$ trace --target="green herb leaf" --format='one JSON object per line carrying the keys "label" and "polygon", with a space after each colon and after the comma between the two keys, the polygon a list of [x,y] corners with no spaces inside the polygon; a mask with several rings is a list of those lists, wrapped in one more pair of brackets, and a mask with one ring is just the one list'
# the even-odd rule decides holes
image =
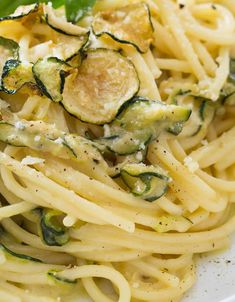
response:
{"label": "green herb leaf", "polygon": [[97,0],[65,0],[66,12],[66,16],[68,21],[75,23],[79,21],[81,19],[91,10],[94,5],[96,1]]}

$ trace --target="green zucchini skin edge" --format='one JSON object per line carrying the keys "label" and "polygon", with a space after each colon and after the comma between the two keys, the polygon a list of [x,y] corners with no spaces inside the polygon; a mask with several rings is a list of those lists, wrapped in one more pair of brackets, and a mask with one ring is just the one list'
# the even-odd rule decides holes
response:
{"label": "green zucchini skin edge", "polygon": [[[45,21],[50,28],[51,26],[51,28],[59,33],[69,36],[74,37],[84,36],[82,34],[80,35],[70,34],[65,31],[64,31],[61,29],[54,26],[49,22],[49,18],[48,14],[44,14],[46,15],[44,17]],[[89,34],[89,31],[86,33]]]}
{"label": "green zucchini skin edge", "polygon": [[1,90],[5,92],[5,93],[12,94],[16,93],[16,90],[10,90],[6,89],[3,83],[4,78],[8,75],[9,71],[11,71],[11,69],[13,69],[19,66],[20,65],[20,61],[12,59],[11,59],[7,61],[6,60],[5,66],[4,64],[1,80]]}
{"label": "green zucchini skin edge", "polygon": [[84,34],[85,40],[84,38],[84,42],[80,49],[75,53],[69,57],[65,59],[65,62],[69,64],[69,60],[70,62],[75,56],[80,55],[81,57],[81,63],[83,59],[83,53],[85,50],[89,42],[90,32],[89,30],[85,36]]}
{"label": "green zucchini skin edge", "polygon": [[0,45],[5,47],[10,50],[11,50],[14,58],[17,59],[19,58],[19,44],[13,40],[12,39],[8,39],[1,36],[0,37]]}
{"label": "green zucchini skin edge", "polygon": [[[189,95],[195,98],[195,100],[201,101],[201,104],[199,108],[198,112],[201,122],[195,132],[194,132],[189,136],[194,136],[198,134],[201,130],[203,127],[203,123],[205,122],[206,118],[206,111],[207,109],[210,104],[214,104],[210,99],[196,95],[192,94],[192,91],[190,90],[179,90],[179,91],[173,98],[173,103],[178,105],[177,96],[180,96]],[[174,131],[171,131],[171,129],[168,129],[168,133],[169,132],[175,135]],[[175,134],[178,135],[179,133]]]}
{"label": "green zucchini skin edge", "polygon": [[[222,104],[222,105],[226,105],[228,102],[229,104],[228,100],[231,96],[235,96],[235,59],[230,58],[230,72],[224,87],[226,87],[226,84],[231,85],[230,90],[232,86],[233,87],[232,91],[228,93],[229,92],[225,90],[227,89],[222,88],[220,96],[220,98],[219,98]],[[231,103],[234,104],[234,102]]]}
{"label": "green zucchini skin edge", "polygon": [[[136,69],[135,66],[131,60],[126,57],[122,55],[121,50],[117,50],[100,47],[101,48],[91,48],[88,50],[85,49],[89,42],[89,36],[88,39],[79,52],[81,56],[81,58],[82,62],[85,58],[86,59],[87,54],[90,53],[98,51],[102,51],[107,52],[111,51],[115,53],[116,53],[122,57],[135,69],[136,73],[136,80],[138,81],[138,85],[137,89],[133,95],[121,105],[115,117],[111,120],[107,122],[100,123],[98,124],[91,121],[88,121],[68,110],[66,106],[63,101],[63,99],[60,103],[60,104],[68,114],[78,119],[82,122],[102,126],[106,124],[111,124],[116,118],[119,113],[119,112],[123,105],[129,102],[131,102],[134,97],[136,97],[137,93],[139,92],[140,86],[140,80]],[[68,60],[64,61],[67,62],[69,65],[69,61]],[[71,57],[69,60],[70,60],[73,58]],[[74,57],[76,54],[73,56]]]}
{"label": "green zucchini skin edge", "polygon": [[34,13],[38,11],[39,7],[39,3],[36,3],[34,7],[27,13],[25,14],[23,13],[17,16],[13,16],[11,15],[3,17],[0,17],[0,22],[2,21],[13,20],[17,20],[22,18],[23,17],[30,15],[32,13]]}
{"label": "green zucchini skin edge", "polygon": [[[135,196],[141,197],[145,200],[149,202],[152,202],[156,200],[162,196],[167,192],[168,188],[169,177],[165,175],[155,172],[150,171],[148,172],[143,172],[137,175],[133,175],[124,169],[123,171],[121,168],[121,172],[120,174],[122,179],[127,186],[131,189],[132,189],[129,185],[124,176],[123,173],[137,179],[138,177],[146,186],[145,191],[141,192],[143,193],[138,194],[132,191],[132,194]],[[162,190],[160,194],[155,195],[147,197],[148,196],[144,197],[145,193],[149,193],[148,192],[151,188],[151,179],[152,177],[156,177],[166,182],[165,183]]]}
{"label": "green zucchini skin edge", "polygon": [[76,279],[74,280],[69,280],[71,279],[64,278],[57,276],[58,271],[52,270],[51,270],[47,273],[48,277],[49,277],[53,279],[54,281],[67,284],[74,285],[78,282],[77,281]]}
{"label": "green zucchini skin edge", "polygon": [[16,253],[12,251],[8,248],[2,243],[0,243],[0,249],[12,256],[18,258],[22,260],[32,261],[35,262],[42,263],[42,261],[38,259],[27,255]]}
{"label": "green zucchini skin edge", "polygon": [[[67,243],[69,239],[69,236],[65,227],[62,226],[60,227],[53,226],[46,223],[47,218],[47,214],[45,210],[46,209],[39,209],[38,211],[40,215],[40,219],[39,224],[40,228],[39,231],[42,238],[45,244],[49,246],[61,246]],[[62,241],[60,243],[58,239],[61,237],[63,237]],[[56,216],[58,215],[54,215],[51,217]]]}
{"label": "green zucchini skin edge", "polygon": [[[123,44],[125,44],[132,45],[139,53],[143,54],[146,52],[144,51],[143,51],[134,43],[126,40],[118,39],[115,35],[110,33],[111,32],[104,31],[98,34],[95,31],[93,27],[94,26],[91,26],[93,34],[98,37],[100,37],[104,35],[107,35],[117,42]],[[153,24],[151,18],[151,13],[148,5],[145,2],[145,5],[144,5],[147,11],[149,20],[149,22],[153,33],[154,29]]]}
{"label": "green zucchini skin edge", "polygon": [[228,81],[234,84],[235,86],[235,59],[232,59],[231,57],[230,62],[230,71],[228,79]]}
{"label": "green zucchini skin edge", "polygon": [[[155,138],[153,133],[149,129],[145,129],[145,136],[140,134],[142,130],[136,129],[136,131],[134,130],[132,137],[130,132],[126,130],[126,135],[130,134],[130,139],[136,140],[140,141],[138,145],[134,144],[128,143],[128,146],[130,144],[130,151],[128,151],[124,148],[125,151],[121,152],[115,149],[115,141],[113,147],[111,142],[117,140],[117,145],[119,139],[120,143],[124,137],[124,143],[126,138],[124,128],[119,134],[118,130],[115,134],[115,130],[109,137],[103,137],[100,142],[102,145],[102,140],[107,149],[107,150],[120,155],[129,155],[139,151],[143,149],[143,143],[146,149],[151,140]],[[121,121],[123,115],[125,117],[125,112],[129,107],[138,103],[142,103],[151,104],[152,101],[143,97],[139,96],[135,96],[130,100],[124,103],[120,108],[118,112],[114,121],[117,120]],[[174,123],[174,127],[172,131],[174,135],[178,135],[182,130],[183,126],[183,122],[188,121],[192,111],[188,110],[188,115],[181,121]],[[95,141],[99,144],[99,138]],[[165,128],[169,132],[171,128],[169,129]],[[112,130],[112,123],[110,126]],[[121,123],[119,127],[122,128]],[[162,104],[161,102],[158,103]],[[157,103],[159,102],[154,102]]]}
{"label": "green zucchini skin edge", "polygon": [[7,89],[4,84],[4,80],[6,76],[7,77],[10,71],[16,68],[22,64],[22,62],[18,60],[12,59],[6,61],[4,66],[3,69],[1,80],[1,90],[8,94],[14,94],[18,91],[24,86],[27,84],[31,84],[34,85],[36,84],[30,81],[26,81],[20,86],[16,89]]}
{"label": "green zucchini skin edge", "polygon": [[[49,98],[50,100],[54,101],[52,97],[48,91],[47,92],[47,88],[45,85],[38,76],[36,70],[35,70],[38,63],[43,61],[43,59],[39,59],[33,66],[32,69],[33,75],[36,83],[39,88],[43,94]],[[65,81],[65,79],[68,74],[66,71],[62,70],[59,71],[60,79],[60,94],[64,93],[63,92]],[[69,66],[69,64],[64,61],[59,59],[56,57],[51,57],[47,58],[47,61],[54,61],[59,64]]]}
{"label": "green zucchini skin edge", "polygon": [[[134,150],[127,152],[119,152],[115,150],[111,147],[107,145],[107,150],[109,150],[111,152],[121,156],[130,155],[142,150],[140,146],[140,145],[144,144],[145,146],[145,148],[147,148],[149,143],[150,143],[152,139],[152,135],[150,133],[147,138],[143,141],[141,141],[139,145]],[[107,140],[112,140],[120,138],[120,136],[118,135],[114,135],[112,136],[103,138],[103,139],[109,141]]]}

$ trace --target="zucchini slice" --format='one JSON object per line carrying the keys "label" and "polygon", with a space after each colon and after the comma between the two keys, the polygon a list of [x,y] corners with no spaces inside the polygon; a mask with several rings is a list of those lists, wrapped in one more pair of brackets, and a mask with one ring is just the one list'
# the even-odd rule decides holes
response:
{"label": "zucchini slice", "polygon": [[66,21],[66,19],[65,18],[56,16],[55,11],[52,7],[52,6],[48,4],[49,5],[44,4],[43,7],[44,14],[46,22],[51,28],[60,33],[70,36],[77,36],[86,35],[88,31],[88,30],[84,28]]}
{"label": "zucchini slice", "polygon": [[139,196],[148,201],[151,202],[159,198],[166,193],[170,179],[166,174],[164,170],[157,166],[147,166],[143,164],[129,164],[121,169],[121,177],[126,185],[130,188],[131,192],[136,196]]}
{"label": "zucchini slice", "polygon": [[[58,17],[55,12],[55,11],[50,4],[44,4],[43,6],[44,18],[48,26],[49,26],[58,33],[55,36],[55,41],[56,45],[57,53],[62,55],[58,55],[58,58],[67,62],[71,60],[74,56],[78,56],[81,49],[88,43],[90,31],[86,29],[77,25],[68,22],[62,17]],[[78,67],[79,65],[75,66]]]}
{"label": "zucchini slice", "polygon": [[[150,142],[152,138],[152,134],[151,130],[147,129],[144,130],[146,131],[136,130],[134,133],[122,131],[117,135],[113,135],[109,137],[105,137],[97,140],[97,143],[102,145],[102,146],[107,148],[108,150],[117,154],[118,155],[128,155],[141,151],[145,150],[147,146]],[[101,147],[101,151],[103,151],[102,149]]]}
{"label": "zucchini slice", "polygon": [[65,244],[69,241],[69,236],[67,228],[65,227],[60,219],[62,217],[63,213],[59,211],[55,210],[47,209],[41,209],[40,213],[39,232],[40,235],[44,243],[49,246],[61,246]]}
{"label": "zucchini slice", "polygon": [[89,160],[94,160],[104,166],[105,163],[100,153],[94,145],[88,140],[75,134],[68,134],[57,129],[52,125],[39,121],[33,121],[19,120],[16,116],[6,109],[1,109],[0,112],[1,117],[0,126],[0,141],[4,142],[11,145],[22,147],[27,147],[37,151],[46,152],[63,159],[71,159],[79,162],[83,162]]}
{"label": "zucchini slice", "polygon": [[172,98],[175,104],[188,108],[191,112],[190,118],[188,120],[184,125],[183,130],[181,125],[177,125],[177,124],[167,130],[173,134],[178,134],[181,127],[181,137],[191,137],[197,135],[203,131],[207,131],[206,130],[213,118],[214,114],[214,106],[210,100],[205,98],[193,95],[190,90],[184,91],[181,90],[175,94]]}
{"label": "zucchini slice", "polygon": [[27,83],[35,84],[35,83],[32,71],[32,64],[28,63],[23,63],[17,60],[7,60],[3,68],[1,83],[2,90],[7,93],[9,94],[13,94],[17,92],[20,89]]}
{"label": "zucchini slice", "polygon": [[97,142],[107,147],[107,149],[112,151],[120,155],[132,154],[138,151],[145,150],[149,142],[157,137],[164,130],[179,124],[182,130],[182,126],[189,118],[191,113],[190,109],[181,106],[173,105],[167,105],[161,102],[153,101],[140,97],[134,97],[132,100],[124,104],[120,110],[116,118],[110,125],[110,136],[99,139]]}
{"label": "zucchini slice", "polygon": [[[83,49],[87,43],[89,39],[89,33],[86,34],[78,37],[73,37],[58,33],[55,38],[56,49],[58,54],[57,57],[62,60],[67,62],[70,63],[72,59],[76,56],[82,55],[80,53]],[[76,67],[80,67],[80,64],[77,64]],[[78,61],[81,62],[81,60]]]}
{"label": "zucchini slice", "polygon": [[74,280],[58,276],[59,271],[54,270],[50,270],[47,274],[53,281],[56,285],[73,285],[77,283],[77,281],[75,278]]}
{"label": "zucchini slice", "polygon": [[229,82],[234,84],[235,86],[235,59],[230,58],[230,72],[228,78],[228,80]]}
{"label": "zucchini slice", "polygon": [[151,20],[150,11],[148,5],[144,3],[137,3],[135,4],[131,4],[124,7],[119,8],[115,10],[111,10],[99,12],[95,17],[92,26],[94,32],[96,36],[108,35],[109,36],[118,42],[133,45],[139,52],[143,53],[147,52],[149,48],[152,41],[153,26]]}
{"label": "zucchini slice", "polygon": [[33,67],[33,74],[36,82],[42,93],[52,100],[56,102],[62,101],[62,95],[66,76],[68,76],[71,68],[67,63],[55,57],[51,57],[46,59],[41,59],[36,62]]}
{"label": "zucchini slice", "polygon": [[235,103],[235,59],[230,59],[230,72],[226,82],[222,90],[221,89],[220,99],[222,104],[230,105],[234,105]]}
{"label": "zucchini slice", "polygon": [[119,52],[107,49],[96,49],[88,51],[85,55],[86,56],[78,70],[66,78],[62,103],[66,110],[83,121],[95,124],[102,124],[111,122],[115,117],[119,109],[124,103],[132,98],[139,91],[139,81],[137,73],[132,63],[126,58],[122,56]]}
{"label": "zucchini slice", "polygon": [[2,243],[0,243],[0,250],[1,250],[8,256],[13,257],[18,259],[16,260],[27,261],[39,262],[41,263],[42,261],[36,258],[26,255],[17,253],[11,250]]}
{"label": "zucchini slice", "polygon": [[1,77],[3,70],[3,68],[7,60],[12,59],[18,59],[19,55],[19,44],[14,41],[10,39],[6,39],[6,38],[0,36],[0,51],[1,55],[0,62],[0,77]]}
{"label": "zucchini slice", "polygon": [[8,16],[2,17],[0,18],[0,22],[2,21],[13,20],[17,20],[21,19],[25,17],[27,18],[30,15],[36,13],[38,13],[40,6],[37,2],[36,4],[28,5],[24,5],[20,6],[16,9],[14,13]]}
{"label": "zucchini slice", "polygon": [[163,129],[167,127],[170,123],[180,122],[184,122],[188,120],[191,114],[191,110],[187,108],[181,106],[173,105],[167,105],[164,103],[158,101],[154,101],[141,97],[134,97],[130,102],[125,104],[120,110],[118,116],[112,124],[113,127],[121,127],[127,131],[140,130],[148,128],[153,127],[154,131],[159,131],[161,127],[155,127],[155,123],[159,124],[160,121]]}

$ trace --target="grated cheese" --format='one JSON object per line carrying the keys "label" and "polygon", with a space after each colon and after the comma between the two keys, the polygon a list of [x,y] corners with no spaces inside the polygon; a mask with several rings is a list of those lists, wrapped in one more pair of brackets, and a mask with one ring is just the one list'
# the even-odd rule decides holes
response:
{"label": "grated cheese", "polygon": [[35,143],[36,142],[40,141],[41,137],[40,135],[36,135],[34,138]]}
{"label": "grated cheese", "polygon": [[136,158],[138,161],[142,161],[143,160],[143,156],[141,152],[137,152],[136,154]]}
{"label": "grated cheese", "polygon": [[201,144],[204,146],[208,145],[208,141],[205,139],[201,141]]}
{"label": "grated cheese", "polygon": [[137,289],[138,287],[139,289],[139,285],[140,286],[138,282],[134,282],[132,285],[132,287]]}
{"label": "grated cheese", "polygon": [[63,140],[60,136],[59,138],[58,138],[55,140],[53,141],[57,144],[63,144],[64,141]]}
{"label": "grated cheese", "polygon": [[15,124],[15,126],[16,128],[21,130],[25,129],[25,127],[24,123],[20,122],[22,121],[17,121]]}
{"label": "grated cheese", "polygon": [[199,169],[199,164],[193,160],[190,156],[188,156],[184,158],[184,164],[188,169],[189,171],[193,173],[197,170]]}
{"label": "grated cheese", "polygon": [[26,156],[26,157],[22,159],[21,164],[24,165],[31,165],[43,163],[45,162],[45,160],[37,157]]}
{"label": "grated cheese", "polygon": [[103,126],[104,130],[104,135],[105,137],[109,137],[111,134],[110,128],[109,125],[106,124]]}
{"label": "grated cheese", "polygon": [[64,226],[67,227],[71,227],[75,224],[77,220],[76,218],[69,215],[68,215],[64,217],[63,222]]}

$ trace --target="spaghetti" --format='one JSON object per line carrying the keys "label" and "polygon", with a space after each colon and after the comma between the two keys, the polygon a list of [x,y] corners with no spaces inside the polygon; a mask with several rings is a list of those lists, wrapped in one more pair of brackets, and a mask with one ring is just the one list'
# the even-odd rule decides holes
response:
{"label": "spaghetti", "polygon": [[96,2],[92,12],[77,25],[65,22],[63,7],[54,11],[50,5],[34,5],[18,8],[14,14],[0,20],[1,75],[0,170],[0,192],[2,196],[0,211],[0,300],[11,302],[36,302],[77,301],[86,296],[96,302],[158,301],[162,302],[179,301],[196,281],[195,254],[227,248],[235,228],[233,205],[235,201],[235,158],[233,153],[235,132],[235,13],[233,0],[149,0],[143,1],[104,0]]}

